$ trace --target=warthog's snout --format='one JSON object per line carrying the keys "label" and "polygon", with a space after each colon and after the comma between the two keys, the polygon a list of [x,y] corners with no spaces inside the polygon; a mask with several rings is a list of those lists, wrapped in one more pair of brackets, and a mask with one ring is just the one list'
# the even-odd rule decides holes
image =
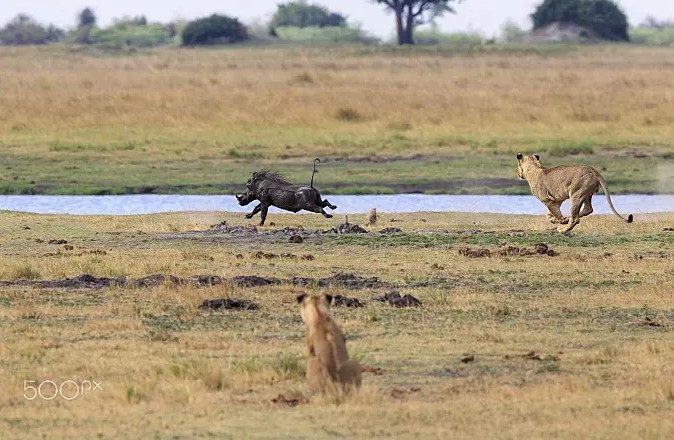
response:
{"label": "warthog's snout", "polygon": [[250,196],[251,195],[248,193],[242,194],[241,195],[235,194],[235,196],[239,204],[239,205],[244,206],[249,204],[255,198],[251,197]]}

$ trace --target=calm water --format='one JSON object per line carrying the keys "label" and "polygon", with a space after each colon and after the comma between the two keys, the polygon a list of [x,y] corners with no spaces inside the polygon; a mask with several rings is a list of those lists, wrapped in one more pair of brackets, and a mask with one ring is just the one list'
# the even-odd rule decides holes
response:
{"label": "calm water", "polygon": [[[40,213],[90,215],[94,214],[115,215],[145,214],[165,212],[192,211],[220,211],[243,212],[252,210],[254,204],[244,207],[240,207],[233,196],[219,195],[134,195],[112,196],[0,196],[0,210],[7,210]],[[439,195],[402,194],[398,195],[388,195],[324,196],[339,207],[334,213],[364,213],[375,207],[378,211],[391,213],[427,211],[482,212],[499,213],[542,214],[546,212],[544,206],[532,196],[468,195]],[[618,212],[625,215],[652,212],[674,212],[674,195],[617,195],[611,197]],[[610,210],[602,193],[593,197],[594,213],[609,214]],[[568,211],[568,200],[561,209]],[[286,212],[272,208],[269,212]]]}

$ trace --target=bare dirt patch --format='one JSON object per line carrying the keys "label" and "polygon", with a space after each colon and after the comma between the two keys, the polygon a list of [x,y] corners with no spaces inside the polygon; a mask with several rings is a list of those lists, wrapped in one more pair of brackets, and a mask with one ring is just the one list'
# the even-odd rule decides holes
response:
{"label": "bare dirt patch", "polygon": [[271,399],[271,402],[279,406],[284,407],[294,407],[298,405],[308,403],[308,401],[305,397],[291,398],[286,397],[282,394],[280,394],[275,398]]}
{"label": "bare dirt patch", "polygon": [[552,354],[545,355],[539,354],[534,351],[531,351],[525,354],[515,354],[513,355],[507,354],[503,357],[508,360],[513,359],[520,359],[540,361],[560,361],[560,356]]}
{"label": "bare dirt patch", "polygon": [[458,254],[464,256],[471,258],[482,258],[496,256],[521,256],[544,255],[552,257],[557,256],[558,253],[543,243],[538,243],[533,246],[533,248],[523,248],[512,246],[507,246],[493,251],[487,248],[473,248],[467,247],[459,249]]}
{"label": "bare dirt patch", "polygon": [[207,287],[223,283],[223,278],[213,275],[200,275],[183,278],[171,275],[155,274],[140,278],[135,279],[102,277],[98,277],[88,274],[83,274],[76,277],[56,280],[21,280],[0,281],[0,286],[22,286],[40,288],[90,289],[98,289],[112,287],[149,288],[167,284],[174,285],[192,285],[198,287]]}
{"label": "bare dirt patch", "polygon": [[256,310],[260,307],[255,303],[247,300],[232,298],[223,298],[221,299],[205,300],[198,308],[202,310],[221,310],[225,309],[248,310]]}

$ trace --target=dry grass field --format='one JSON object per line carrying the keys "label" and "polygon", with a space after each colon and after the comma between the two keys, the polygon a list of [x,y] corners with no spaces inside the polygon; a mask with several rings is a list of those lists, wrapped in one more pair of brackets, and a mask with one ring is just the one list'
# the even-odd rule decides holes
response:
{"label": "dry grass field", "polygon": [[[3,438],[494,438],[665,439],[674,436],[674,213],[638,215],[631,226],[611,216],[589,216],[567,237],[551,231],[543,216],[442,213],[383,214],[368,234],[318,234],[341,223],[314,215],[272,215],[275,225],[254,230],[235,227],[255,224],[236,213],[194,213],[107,217],[37,215],[1,212],[0,221],[0,429]],[[346,333],[349,353],[367,367],[359,394],[339,401],[309,397],[303,375],[305,358],[304,328],[294,298],[301,292],[331,292],[365,301],[364,308],[333,307],[334,315]],[[224,281],[208,287],[164,281],[153,287],[51,287],[43,281],[70,278],[86,273],[98,277],[123,277],[129,280],[155,274],[180,276],[216,275]],[[204,299],[237,298],[256,302],[258,310],[203,311],[198,308]],[[371,298],[391,290],[413,295],[424,303],[420,308],[396,308]],[[369,287],[322,287],[319,280],[338,274],[352,274]],[[67,385],[53,400],[27,399],[44,380]],[[235,276],[269,277],[285,282],[251,288],[234,281]],[[72,382],[95,381],[102,387],[65,400],[77,392]],[[525,252],[544,242],[555,256]],[[352,215],[348,220],[365,226],[365,215]],[[295,277],[311,278],[305,286],[288,282]],[[48,382],[40,391],[49,398],[55,390]],[[402,233],[380,234],[384,227],[400,228]],[[303,243],[289,243],[290,233],[304,237]],[[474,257],[483,249],[489,250],[491,257]],[[225,219],[226,226],[211,228]]]}
{"label": "dry grass field", "polygon": [[270,164],[284,169],[293,180],[306,181],[313,157],[325,159],[320,185],[330,193],[359,193],[420,191],[454,193],[528,193],[513,177],[512,156],[519,151],[540,153],[547,165],[578,161],[605,168],[610,186],[617,192],[673,192],[674,86],[672,49],[610,45],[606,46],[484,47],[472,50],[379,48],[375,47],[281,48],[250,47],[202,50],[169,48],[120,54],[97,49],[64,47],[0,48],[0,193],[96,194],[105,193],[229,193],[244,182],[252,170]]}

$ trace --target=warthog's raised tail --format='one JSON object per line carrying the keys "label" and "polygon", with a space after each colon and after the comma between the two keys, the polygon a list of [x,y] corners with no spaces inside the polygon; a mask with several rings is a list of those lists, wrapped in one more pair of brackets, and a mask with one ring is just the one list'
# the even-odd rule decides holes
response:
{"label": "warthog's raised tail", "polygon": [[314,162],[313,171],[311,179],[311,182],[310,185],[312,189],[313,187],[314,176],[317,171],[316,168],[316,164],[317,162],[320,163],[320,159],[319,158],[315,158]]}

